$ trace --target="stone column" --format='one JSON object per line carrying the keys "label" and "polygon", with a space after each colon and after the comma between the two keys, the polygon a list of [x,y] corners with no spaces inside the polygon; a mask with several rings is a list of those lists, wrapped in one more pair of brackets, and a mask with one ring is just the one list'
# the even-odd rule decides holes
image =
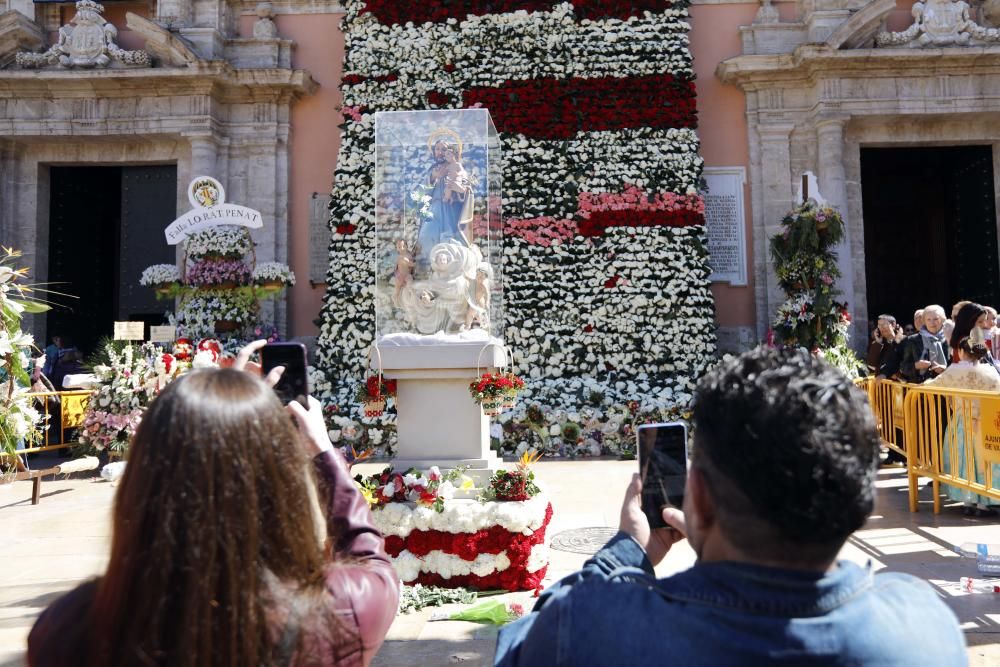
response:
{"label": "stone column", "polygon": [[839,210],[845,222],[845,239],[834,248],[838,255],[838,267],[842,273],[837,285],[843,294],[842,298],[846,300],[853,319],[864,318],[866,314],[854,312],[855,301],[854,286],[854,258],[851,248],[851,237],[848,206],[846,175],[844,160],[844,130],[848,119],[844,117],[820,118],[816,124],[818,151],[818,178],[820,192],[827,202]]}
{"label": "stone column", "polygon": [[[217,155],[218,147],[214,137],[207,135],[191,135],[189,139],[191,146],[191,177],[208,176],[216,178],[226,186],[221,174],[217,174]],[[183,187],[187,186],[186,182]]]}
{"label": "stone column", "polygon": [[762,337],[769,327],[777,308],[784,301],[785,296],[779,285],[770,260],[769,238],[781,232],[781,219],[794,204],[790,155],[790,138],[795,124],[785,122],[760,124],[756,128],[759,139],[758,160],[753,160],[752,168],[760,175],[754,178],[754,187],[759,189],[761,197],[754,196],[754,250],[755,292],[757,312],[758,332]]}

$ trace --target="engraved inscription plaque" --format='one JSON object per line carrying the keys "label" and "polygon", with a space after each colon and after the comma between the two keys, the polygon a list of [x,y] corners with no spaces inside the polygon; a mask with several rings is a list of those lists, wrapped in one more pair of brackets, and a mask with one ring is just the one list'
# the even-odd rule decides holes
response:
{"label": "engraved inscription plaque", "polygon": [[746,180],[744,167],[706,167],[703,174],[708,190],[702,193],[705,201],[705,215],[710,263],[712,271],[710,278],[713,282],[728,282],[734,286],[747,286],[746,236],[743,188]]}

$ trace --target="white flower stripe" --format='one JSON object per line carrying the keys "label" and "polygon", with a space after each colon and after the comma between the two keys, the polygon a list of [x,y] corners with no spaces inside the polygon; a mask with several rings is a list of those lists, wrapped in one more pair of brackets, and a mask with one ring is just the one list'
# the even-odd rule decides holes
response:
{"label": "white flower stripe", "polygon": [[373,512],[376,527],[384,534],[405,538],[414,530],[447,532],[452,534],[473,533],[498,525],[513,533],[530,535],[543,526],[548,501],[544,495],[540,494],[526,501],[516,502],[489,502],[481,503],[476,501],[452,500],[445,504],[444,512],[437,512],[431,508],[403,503],[389,503]]}
{"label": "white flower stripe", "polygon": [[508,569],[511,564],[506,552],[495,554],[480,554],[471,562],[454,555],[435,550],[422,557],[418,557],[405,549],[395,558],[390,557],[397,574],[404,583],[417,579],[420,573],[437,574],[447,579],[456,576],[474,575],[484,577]]}

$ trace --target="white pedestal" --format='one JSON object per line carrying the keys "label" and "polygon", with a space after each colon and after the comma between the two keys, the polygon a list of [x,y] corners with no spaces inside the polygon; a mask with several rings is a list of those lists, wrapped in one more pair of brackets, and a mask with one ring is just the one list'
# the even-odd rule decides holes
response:
{"label": "white pedestal", "polygon": [[389,337],[378,342],[384,377],[397,380],[397,421],[398,449],[392,464],[398,472],[413,467],[423,469],[435,465],[444,470],[466,465],[468,475],[474,479],[477,487],[484,486],[493,472],[500,467],[501,461],[490,448],[489,419],[469,394],[469,385],[481,372],[494,371],[505,364],[506,350],[500,340],[465,342],[433,342],[418,344],[393,345]]}

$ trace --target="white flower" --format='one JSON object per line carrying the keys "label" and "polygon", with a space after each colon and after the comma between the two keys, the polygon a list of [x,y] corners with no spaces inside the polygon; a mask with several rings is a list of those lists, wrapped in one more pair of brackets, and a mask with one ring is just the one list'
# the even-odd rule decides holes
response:
{"label": "white flower", "polygon": [[192,362],[192,367],[196,369],[209,368],[217,367],[217,356],[212,350],[199,350],[194,356]]}
{"label": "white flower", "polygon": [[156,264],[148,267],[144,270],[140,277],[139,284],[143,286],[150,286],[176,282],[180,282],[181,279],[179,270],[175,264]]}
{"label": "white flower", "polygon": [[263,262],[256,265],[252,275],[254,282],[261,283],[271,281],[281,282],[288,285],[295,285],[295,278],[294,274],[287,265],[279,262]]}

